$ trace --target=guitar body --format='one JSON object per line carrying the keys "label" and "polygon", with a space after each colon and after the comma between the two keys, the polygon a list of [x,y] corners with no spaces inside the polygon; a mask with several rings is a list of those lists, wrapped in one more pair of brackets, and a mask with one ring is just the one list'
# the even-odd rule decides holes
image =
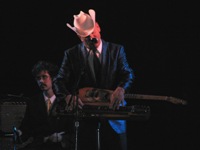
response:
{"label": "guitar body", "polygon": [[101,103],[101,104],[105,103],[109,103],[110,101],[110,97],[113,91],[104,89],[100,89],[89,87],[84,87],[86,88],[79,89],[79,96],[81,100],[85,103]]}

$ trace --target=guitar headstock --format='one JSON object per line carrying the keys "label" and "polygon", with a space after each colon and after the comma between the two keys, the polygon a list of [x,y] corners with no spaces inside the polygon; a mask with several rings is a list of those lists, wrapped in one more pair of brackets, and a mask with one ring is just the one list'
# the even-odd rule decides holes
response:
{"label": "guitar headstock", "polygon": [[173,97],[169,96],[170,97],[167,97],[166,101],[168,101],[174,104],[176,104],[187,105],[188,102],[185,100]]}

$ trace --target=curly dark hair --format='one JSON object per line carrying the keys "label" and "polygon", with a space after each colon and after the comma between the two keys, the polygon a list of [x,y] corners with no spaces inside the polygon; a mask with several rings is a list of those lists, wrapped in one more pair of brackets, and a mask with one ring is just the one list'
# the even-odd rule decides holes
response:
{"label": "curly dark hair", "polygon": [[42,71],[48,71],[48,72],[52,79],[55,78],[56,74],[57,76],[58,70],[58,66],[55,65],[55,64],[45,61],[39,61],[33,66],[32,70],[32,74],[35,79],[37,75],[37,74],[41,72]]}

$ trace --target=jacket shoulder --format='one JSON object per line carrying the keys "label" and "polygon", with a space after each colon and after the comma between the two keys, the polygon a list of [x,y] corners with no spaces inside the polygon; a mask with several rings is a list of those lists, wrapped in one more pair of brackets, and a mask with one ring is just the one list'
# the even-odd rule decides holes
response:
{"label": "jacket shoulder", "polygon": [[102,39],[103,45],[105,45],[109,48],[115,49],[119,49],[123,48],[124,50],[124,46],[123,45],[118,43],[110,42],[103,40]]}

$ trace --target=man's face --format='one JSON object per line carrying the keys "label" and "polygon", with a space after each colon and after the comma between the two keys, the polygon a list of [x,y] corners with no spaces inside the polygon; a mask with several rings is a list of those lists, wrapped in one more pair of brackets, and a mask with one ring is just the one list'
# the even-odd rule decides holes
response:
{"label": "man's face", "polygon": [[52,80],[48,72],[49,71],[41,71],[36,77],[36,81],[39,87],[42,91],[46,91],[52,88]]}
{"label": "man's face", "polygon": [[[95,25],[94,31],[89,35],[91,39],[95,38],[97,42],[94,43],[95,47],[97,48],[100,44],[101,36],[100,32],[101,30],[99,25],[98,24],[97,22]],[[88,49],[89,46],[87,45],[87,41],[85,37],[79,37],[80,39]]]}

